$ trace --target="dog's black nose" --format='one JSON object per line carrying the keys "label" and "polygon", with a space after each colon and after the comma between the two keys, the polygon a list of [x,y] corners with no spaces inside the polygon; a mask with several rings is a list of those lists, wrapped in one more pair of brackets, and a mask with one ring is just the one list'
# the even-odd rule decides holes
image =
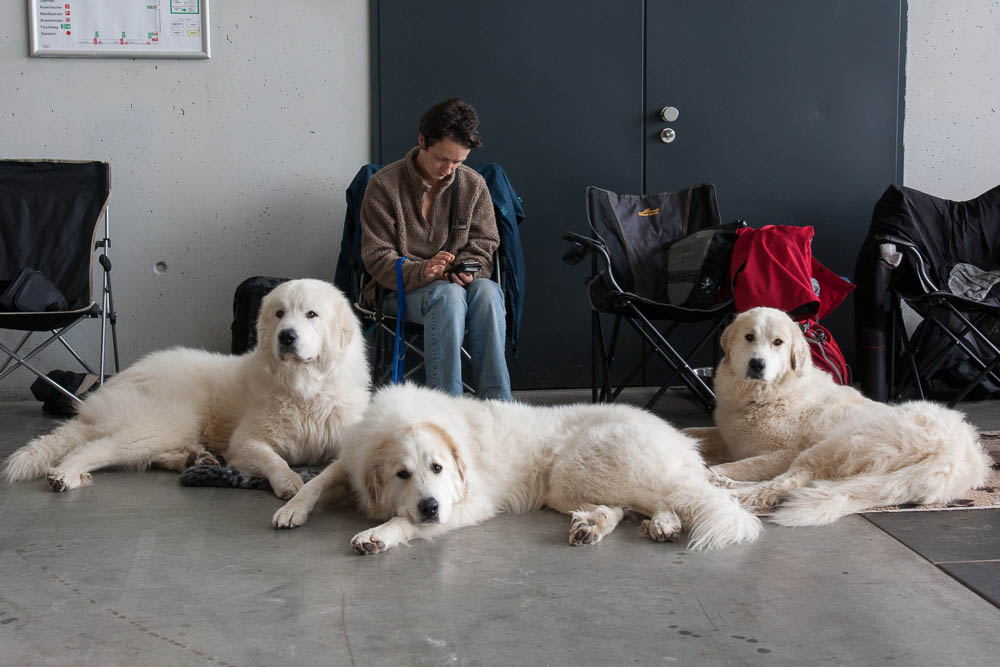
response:
{"label": "dog's black nose", "polygon": [[297,339],[297,335],[294,329],[283,329],[278,334],[279,343],[283,346],[288,347],[294,344]]}
{"label": "dog's black nose", "polygon": [[765,366],[765,361],[760,358],[751,358],[748,363],[748,367],[751,372],[755,374],[760,374],[764,370]]}
{"label": "dog's black nose", "polygon": [[418,504],[418,509],[424,522],[433,521],[437,519],[439,505],[437,500],[432,497],[427,497],[420,500]]}

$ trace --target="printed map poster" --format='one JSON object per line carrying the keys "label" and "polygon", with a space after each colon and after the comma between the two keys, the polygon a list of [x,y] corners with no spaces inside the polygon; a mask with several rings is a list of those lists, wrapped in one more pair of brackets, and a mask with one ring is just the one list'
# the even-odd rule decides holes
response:
{"label": "printed map poster", "polygon": [[29,0],[30,46],[32,56],[83,57],[173,58],[210,58],[209,19],[209,0]]}

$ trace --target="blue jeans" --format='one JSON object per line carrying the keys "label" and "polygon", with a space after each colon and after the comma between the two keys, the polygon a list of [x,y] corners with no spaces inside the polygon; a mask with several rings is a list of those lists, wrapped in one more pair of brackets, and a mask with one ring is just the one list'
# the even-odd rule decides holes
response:
{"label": "blue jeans", "polygon": [[[422,324],[424,328],[424,356],[427,385],[461,397],[463,391],[460,347],[468,329],[468,350],[471,357],[478,397],[512,401],[509,376],[505,358],[505,309],[502,291],[496,282],[483,278],[478,278],[465,287],[441,279],[405,293],[407,321]],[[397,294],[393,291],[385,296],[384,313],[394,316],[397,312]]]}

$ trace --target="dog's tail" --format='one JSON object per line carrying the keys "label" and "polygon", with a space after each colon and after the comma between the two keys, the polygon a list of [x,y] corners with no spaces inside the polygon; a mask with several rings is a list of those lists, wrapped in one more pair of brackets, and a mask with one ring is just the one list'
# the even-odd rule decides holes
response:
{"label": "dog's tail", "polygon": [[70,451],[82,441],[75,432],[76,425],[69,421],[48,434],[38,437],[12,453],[5,462],[4,475],[9,482],[18,482],[42,477]]}
{"label": "dog's tail", "polygon": [[942,503],[950,501],[962,493],[983,483],[988,465],[977,460],[961,461],[942,455],[928,457],[918,462],[891,472],[859,475],[843,479],[818,481],[794,491],[771,517],[775,523],[787,526],[812,526],[829,524],[844,516],[876,507],[914,502],[925,503]]}
{"label": "dog's tail", "polygon": [[713,550],[736,544],[751,542],[757,539],[762,529],[761,521],[750,512],[740,506],[736,499],[723,489],[709,485],[700,491],[698,501],[692,505],[691,527],[687,549],[692,550]]}

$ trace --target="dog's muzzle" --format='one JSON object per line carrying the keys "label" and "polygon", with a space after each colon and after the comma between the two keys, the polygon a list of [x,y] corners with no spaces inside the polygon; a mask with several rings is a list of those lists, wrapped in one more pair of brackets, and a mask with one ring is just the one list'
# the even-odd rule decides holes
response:
{"label": "dog's muzzle", "polygon": [[749,360],[747,368],[747,377],[751,379],[762,379],[764,370],[766,366],[765,361],[759,358],[753,358]]}
{"label": "dog's muzzle", "polygon": [[420,500],[417,507],[423,523],[430,523],[439,521],[438,511],[439,507],[438,501],[432,497],[425,497]]}
{"label": "dog's muzzle", "polygon": [[294,353],[298,336],[295,330],[289,328],[280,331],[277,336],[281,352],[284,353]]}

